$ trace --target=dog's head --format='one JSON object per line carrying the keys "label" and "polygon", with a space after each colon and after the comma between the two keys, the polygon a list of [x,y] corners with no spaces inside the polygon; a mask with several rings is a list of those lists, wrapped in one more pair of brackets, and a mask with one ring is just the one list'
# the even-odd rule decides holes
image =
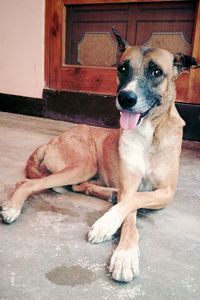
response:
{"label": "dog's head", "polygon": [[179,74],[188,69],[193,65],[197,65],[196,60],[192,57],[187,55],[183,55],[179,53],[175,55],[166,50],[158,48],[136,47],[131,47],[122,39],[118,33],[114,30],[122,56],[117,68],[118,74],[118,85],[116,101],[116,105],[121,113],[120,124],[123,129],[132,129],[141,123],[142,120],[149,116],[155,115],[158,111],[166,111],[175,97],[175,86],[174,81]]}

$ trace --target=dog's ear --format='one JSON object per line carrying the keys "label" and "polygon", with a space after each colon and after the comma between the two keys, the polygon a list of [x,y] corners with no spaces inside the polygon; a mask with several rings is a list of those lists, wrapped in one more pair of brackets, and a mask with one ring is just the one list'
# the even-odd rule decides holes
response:
{"label": "dog's ear", "polygon": [[120,52],[122,52],[122,53],[127,49],[129,45],[128,44],[121,36],[113,26],[112,28],[113,34],[114,34],[117,41]]}
{"label": "dog's ear", "polygon": [[174,56],[174,66],[176,69],[178,74],[181,74],[183,71],[188,70],[193,66],[199,67],[197,62],[195,58],[191,56],[182,54],[183,53],[176,53]]}

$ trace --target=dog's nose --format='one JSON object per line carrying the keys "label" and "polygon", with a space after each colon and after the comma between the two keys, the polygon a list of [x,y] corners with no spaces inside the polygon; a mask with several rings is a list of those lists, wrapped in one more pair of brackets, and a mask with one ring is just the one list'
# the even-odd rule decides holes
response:
{"label": "dog's nose", "polygon": [[120,105],[122,109],[129,109],[131,108],[136,104],[137,100],[137,96],[134,92],[130,91],[120,91],[120,93],[118,95],[118,99],[119,105]]}

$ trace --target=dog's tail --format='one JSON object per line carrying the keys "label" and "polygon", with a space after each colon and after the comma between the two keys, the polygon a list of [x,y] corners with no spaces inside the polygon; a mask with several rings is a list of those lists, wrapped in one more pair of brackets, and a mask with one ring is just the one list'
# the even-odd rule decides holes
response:
{"label": "dog's tail", "polygon": [[43,145],[36,149],[29,158],[25,169],[26,177],[30,179],[42,178],[47,176],[51,174],[50,173],[46,167],[44,162],[44,158],[47,145]]}

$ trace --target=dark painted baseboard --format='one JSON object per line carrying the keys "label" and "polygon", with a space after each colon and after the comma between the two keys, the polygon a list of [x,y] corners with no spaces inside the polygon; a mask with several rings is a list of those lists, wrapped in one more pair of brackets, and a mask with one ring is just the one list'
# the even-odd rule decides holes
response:
{"label": "dark painted baseboard", "polygon": [[179,113],[186,123],[183,134],[184,135],[184,139],[187,140],[200,141],[200,105],[190,104],[180,103],[176,103],[176,106]]}
{"label": "dark painted baseboard", "polygon": [[0,111],[9,112],[14,113],[27,115],[41,117],[44,115],[43,108],[44,110],[44,100],[42,99],[33,98],[20,96],[14,95],[4,94],[0,93]]}
{"label": "dark painted baseboard", "polygon": [[100,95],[70,92],[60,91],[54,91],[45,89],[43,95],[45,102],[45,117],[73,122],[78,123],[83,123],[91,125],[95,125],[105,127],[118,127],[119,113],[115,106],[115,97],[111,96],[106,96]]}
{"label": "dark painted baseboard", "polygon": [[[115,97],[111,96],[107,96],[90,94],[72,92],[49,90],[51,89],[45,89],[43,93],[43,99],[39,99],[5,94],[0,94],[0,111],[3,111],[27,115],[54,119],[99,126],[115,128],[119,126],[119,113],[115,106]],[[200,141],[200,105],[187,104],[181,103],[176,103],[176,106],[181,116],[185,120],[186,124],[184,128],[184,139],[198,141]]]}

